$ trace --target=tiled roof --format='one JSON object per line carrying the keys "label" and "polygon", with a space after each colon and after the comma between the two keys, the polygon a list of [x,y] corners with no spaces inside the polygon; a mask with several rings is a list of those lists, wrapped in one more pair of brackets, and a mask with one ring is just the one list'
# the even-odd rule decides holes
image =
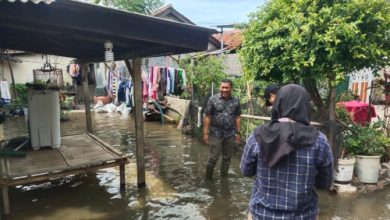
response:
{"label": "tiled roof", "polygon": [[[229,31],[224,31],[223,34],[223,42],[226,47],[226,49],[230,50],[234,50],[241,46],[243,37],[243,31],[241,30],[233,30]],[[219,34],[214,34],[213,37],[217,39],[219,41],[221,41],[221,33],[217,33]]]}

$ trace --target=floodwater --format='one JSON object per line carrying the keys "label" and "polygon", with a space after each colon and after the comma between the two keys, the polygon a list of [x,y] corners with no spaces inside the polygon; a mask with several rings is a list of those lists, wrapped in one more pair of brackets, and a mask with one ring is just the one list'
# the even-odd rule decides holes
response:
{"label": "floodwater", "polygon": [[[134,121],[132,117],[113,113],[111,114],[93,114],[94,130],[96,135],[113,146],[129,155],[131,163],[126,166],[126,188],[123,192],[119,188],[119,170],[115,168],[100,170],[96,173],[74,176],[39,184],[15,187],[10,189],[10,198],[11,214],[8,219],[49,220],[60,220],[64,219],[79,220],[91,219],[95,220],[108,219],[217,219],[225,220],[234,219],[247,219],[247,209],[252,187],[252,179],[244,177],[239,172],[239,154],[233,158],[231,168],[228,179],[220,179],[218,169],[214,175],[214,179],[211,183],[204,180],[205,169],[208,157],[208,147],[189,136],[182,135],[180,130],[176,129],[173,125],[162,125],[157,122],[145,122],[146,168],[146,189],[138,190],[136,183]],[[373,193],[349,196],[331,196],[320,191],[320,219],[330,219],[334,220],[343,219],[390,219],[390,187],[386,189]],[[25,119],[21,118],[8,118],[4,124],[0,125],[0,140],[27,134]],[[70,113],[70,121],[61,124],[61,133],[66,134],[81,133],[85,128],[84,113]]]}

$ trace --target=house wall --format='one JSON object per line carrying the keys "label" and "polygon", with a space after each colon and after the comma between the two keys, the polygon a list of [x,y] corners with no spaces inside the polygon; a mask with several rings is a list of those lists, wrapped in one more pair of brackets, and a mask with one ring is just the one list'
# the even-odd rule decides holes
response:
{"label": "house wall", "polygon": [[371,93],[371,83],[373,79],[373,73],[372,69],[368,68],[364,68],[364,69],[357,71],[354,72],[350,74],[349,90],[353,93],[357,95],[359,95],[360,101],[364,102],[368,102],[369,101],[369,97]]}
{"label": "house wall", "polygon": [[[143,59],[143,61],[142,70],[146,72],[148,75],[149,71],[149,66],[157,66],[168,67],[172,67],[177,68],[178,66],[177,62],[169,56],[164,56],[162,57],[157,57],[147,58]],[[175,55],[175,59],[179,59],[179,57]]]}
{"label": "house wall", "polygon": [[238,54],[234,53],[235,54],[229,54],[225,55],[224,66],[225,66],[225,70],[224,70],[227,75],[234,76],[239,76],[243,75],[243,71],[241,63],[239,59]]}
{"label": "house wall", "polygon": [[[369,97],[371,93],[371,82],[376,78],[373,73],[373,70],[369,68],[364,68],[364,69],[354,72],[350,74],[349,89],[349,90],[358,95],[359,95],[361,101],[365,102],[369,102]],[[390,72],[390,67],[386,67],[379,71],[378,72],[378,77],[383,79],[384,77],[384,71],[386,70]]]}
{"label": "house wall", "polygon": [[[34,78],[33,77],[33,69],[40,69],[47,59],[40,54],[26,54],[22,55],[14,56],[23,61],[20,63],[11,62],[12,70],[14,75],[15,83],[32,83]],[[66,67],[69,63],[72,58],[63,57],[55,56],[49,56],[50,61],[52,65],[59,69],[62,69],[63,78],[65,83],[67,82],[70,83],[73,81],[66,71]],[[1,66],[0,73],[4,75],[10,85],[12,83],[10,71],[7,61],[3,61]]]}

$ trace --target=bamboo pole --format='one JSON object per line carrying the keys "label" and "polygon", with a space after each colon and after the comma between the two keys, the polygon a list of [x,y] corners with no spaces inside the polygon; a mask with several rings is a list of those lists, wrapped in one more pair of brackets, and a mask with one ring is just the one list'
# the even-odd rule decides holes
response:
{"label": "bamboo pole", "polygon": [[[267,121],[271,121],[271,117],[260,116],[250,115],[244,114],[240,116],[243,118],[254,119]],[[318,122],[310,122],[310,125],[317,126],[321,126],[322,124]]]}
{"label": "bamboo pole", "polygon": [[143,105],[142,96],[142,90],[141,67],[141,59],[137,58],[137,59],[132,60],[132,66],[128,60],[125,60],[126,65],[132,77],[134,83],[135,115],[135,119],[136,141],[136,149],[137,171],[137,184],[140,189],[146,186],[145,179],[145,170],[144,147],[144,121],[142,105]]}
{"label": "bamboo pole", "polygon": [[7,59],[10,72],[12,83],[13,95],[15,96],[12,98],[16,99],[17,96],[16,85],[15,81],[12,67],[10,57],[7,51],[6,50],[7,58],[9,59]]}
{"label": "bamboo pole", "polygon": [[89,84],[88,83],[88,67],[87,63],[82,63],[82,69],[83,87],[83,93],[86,117],[86,129],[88,133],[92,133],[93,132],[92,127],[92,123],[90,105]]}

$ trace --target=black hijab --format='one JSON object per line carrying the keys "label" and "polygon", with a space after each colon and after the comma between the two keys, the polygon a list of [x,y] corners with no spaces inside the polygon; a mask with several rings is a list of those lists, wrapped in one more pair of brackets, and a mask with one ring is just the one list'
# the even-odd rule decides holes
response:
{"label": "black hijab", "polygon": [[[264,152],[264,156],[267,163],[268,167],[272,168],[284,157],[296,150],[301,148],[310,146],[316,142],[318,135],[318,130],[310,125],[310,105],[308,96],[305,89],[298,85],[290,84],[280,88],[277,95],[272,111],[272,121],[266,124],[255,128],[254,133],[257,141],[261,146]],[[288,118],[296,122],[280,122],[279,118]]]}

